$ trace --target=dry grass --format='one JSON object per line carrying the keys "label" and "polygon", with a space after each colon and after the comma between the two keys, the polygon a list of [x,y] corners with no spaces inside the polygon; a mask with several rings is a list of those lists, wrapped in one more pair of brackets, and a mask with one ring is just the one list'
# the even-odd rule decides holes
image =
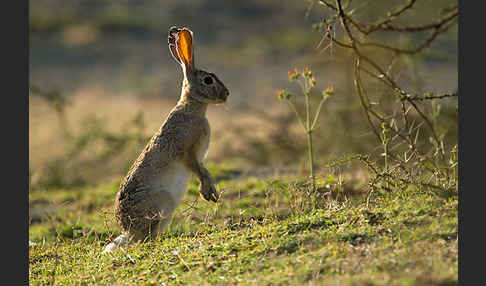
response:
{"label": "dry grass", "polygon": [[[69,98],[69,103],[64,110],[64,118],[60,118],[53,108],[42,98],[35,96],[30,96],[29,101],[29,168],[40,177],[47,163],[65,154],[71,146],[72,142],[63,137],[61,123],[65,124],[71,135],[78,136],[82,134],[86,118],[95,117],[99,119],[104,130],[118,134],[125,134],[131,126],[129,122],[141,112],[144,121],[143,136],[147,139],[158,130],[169,112],[177,102],[176,98],[167,98],[141,97],[132,93],[118,94],[112,94],[95,87],[91,87],[76,91]],[[249,139],[264,142],[268,141],[269,134],[278,130],[279,126],[271,120],[281,115],[283,111],[277,102],[264,113],[260,114],[240,109],[235,110],[229,102],[223,105],[212,105],[208,108],[207,117],[210,122],[212,135],[210,151],[207,160],[217,162],[232,160],[226,155],[230,151],[234,154],[244,154],[251,148]],[[134,161],[136,154],[124,152],[116,156],[113,160],[118,162],[109,162],[116,171],[111,173],[113,177],[122,176],[127,161]],[[90,149],[82,154],[83,158],[88,159],[94,157],[99,147],[92,145]],[[287,130],[290,135],[294,130]]]}

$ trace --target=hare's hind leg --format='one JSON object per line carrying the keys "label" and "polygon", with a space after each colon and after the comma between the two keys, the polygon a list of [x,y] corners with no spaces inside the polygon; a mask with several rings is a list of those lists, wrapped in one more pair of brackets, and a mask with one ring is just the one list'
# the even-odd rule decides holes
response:
{"label": "hare's hind leg", "polygon": [[127,234],[122,234],[119,236],[112,242],[107,245],[102,253],[106,253],[111,252],[116,248],[121,245],[123,245],[127,244],[130,240],[130,236]]}
{"label": "hare's hind leg", "polygon": [[127,232],[129,233],[124,233],[120,235],[112,242],[107,245],[102,253],[106,253],[111,252],[117,248],[117,247],[125,245],[132,241],[146,241],[154,238],[158,236],[164,228],[164,226],[168,224],[169,219],[163,219],[161,220],[157,218],[150,219],[146,218],[144,223],[143,223],[146,227],[142,229],[136,229],[138,230],[132,229]]}
{"label": "hare's hind leg", "polygon": [[[117,201],[116,210],[115,212],[118,220],[127,238],[120,238],[122,242],[139,241],[137,242],[146,241],[156,237],[164,230],[170,220],[172,213],[175,208],[175,203],[170,193],[159,188],[140,188],[135,191],[130,193]],[[120,243],[114,242],[108,249],[115,249]]]}
{"label": "hare's hind leg", "polygon": [[153,197],[155,202],[157,206],[157,211],[158,216],[156,221],[150,225],[150,234],[153,239],[157,237],[164,232],[165,232],[172,218],[173,212],[175,208],[174,202],[171,197],[169,193],[165,192],[157,192]]}
{"label": "hare's hind leg", "polygon": [[130,232],[133,236],[135,241],[146,241],[155,238],[166,229],[167,226],[170,221],[175,206],[174,201],[168,192],[161,190],[152,190],[146,193],[145,198],[137,203],[136,207],[138,211],[132,224]]}
{"label": "hare's hind leg", "polygon": [[172,215],[173,214],[167,214],[169,215],[165,215],[161,220],[159,220],[157,227],[152,232],[152,237],[157,237],[166,231],[171,221]]}

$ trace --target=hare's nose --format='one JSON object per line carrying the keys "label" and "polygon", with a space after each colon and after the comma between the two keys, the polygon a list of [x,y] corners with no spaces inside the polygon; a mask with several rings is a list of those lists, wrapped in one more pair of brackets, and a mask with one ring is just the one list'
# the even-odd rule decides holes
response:
{"label": "hare's nose", "polygon": [[229,95],[229,91],[226,89],[225,89],[222,94],[222,99],[225,100],[226,100]]}

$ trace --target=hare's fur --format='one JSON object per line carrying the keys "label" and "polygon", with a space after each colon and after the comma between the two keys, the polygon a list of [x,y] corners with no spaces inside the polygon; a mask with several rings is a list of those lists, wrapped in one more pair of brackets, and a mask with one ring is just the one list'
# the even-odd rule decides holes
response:
{"label": "hare's fur", "polygon": [[[114,208],[117,221],[125,232],[106,247],[105,252],[113,250],[117,245],[133,241],[140,241],[154,237],[166,229],[173,212],[185,194],[190,174],[194,173],[200,181],[199,191],[204,199],[216,202],[218,198],[211,175],[202,164],[208,150],[210,137],[210,125],[205,115],[208,104],[224,102],[229,93],[225,86],[219,81],[215,75],[204,71],[195,69],[193,58],[189,59],[191,66],[173,56],[183,67],[184,77],[181,96],[176,106],[172,109],[163,125],[153,136],[132,166],[122,182],[116,195]],[[211,76],[214,80],[214,84],[207,86],[201,83],[203,77]],[[177,55],[183,59],[185,55]],[[177,29],[178,34],[182,29]]]}

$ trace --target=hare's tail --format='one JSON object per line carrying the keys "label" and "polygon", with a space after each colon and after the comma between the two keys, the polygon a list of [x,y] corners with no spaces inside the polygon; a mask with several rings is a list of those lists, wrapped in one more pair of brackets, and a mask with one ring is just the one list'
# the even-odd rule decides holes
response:
{"label": "hare's tail", "polygon": [[112,242],[107,245],[102,253],[112,252],[114,249],[121,245],[125,245],[126,244],[130,241],[130,237],[126,234],[121,234]]}

